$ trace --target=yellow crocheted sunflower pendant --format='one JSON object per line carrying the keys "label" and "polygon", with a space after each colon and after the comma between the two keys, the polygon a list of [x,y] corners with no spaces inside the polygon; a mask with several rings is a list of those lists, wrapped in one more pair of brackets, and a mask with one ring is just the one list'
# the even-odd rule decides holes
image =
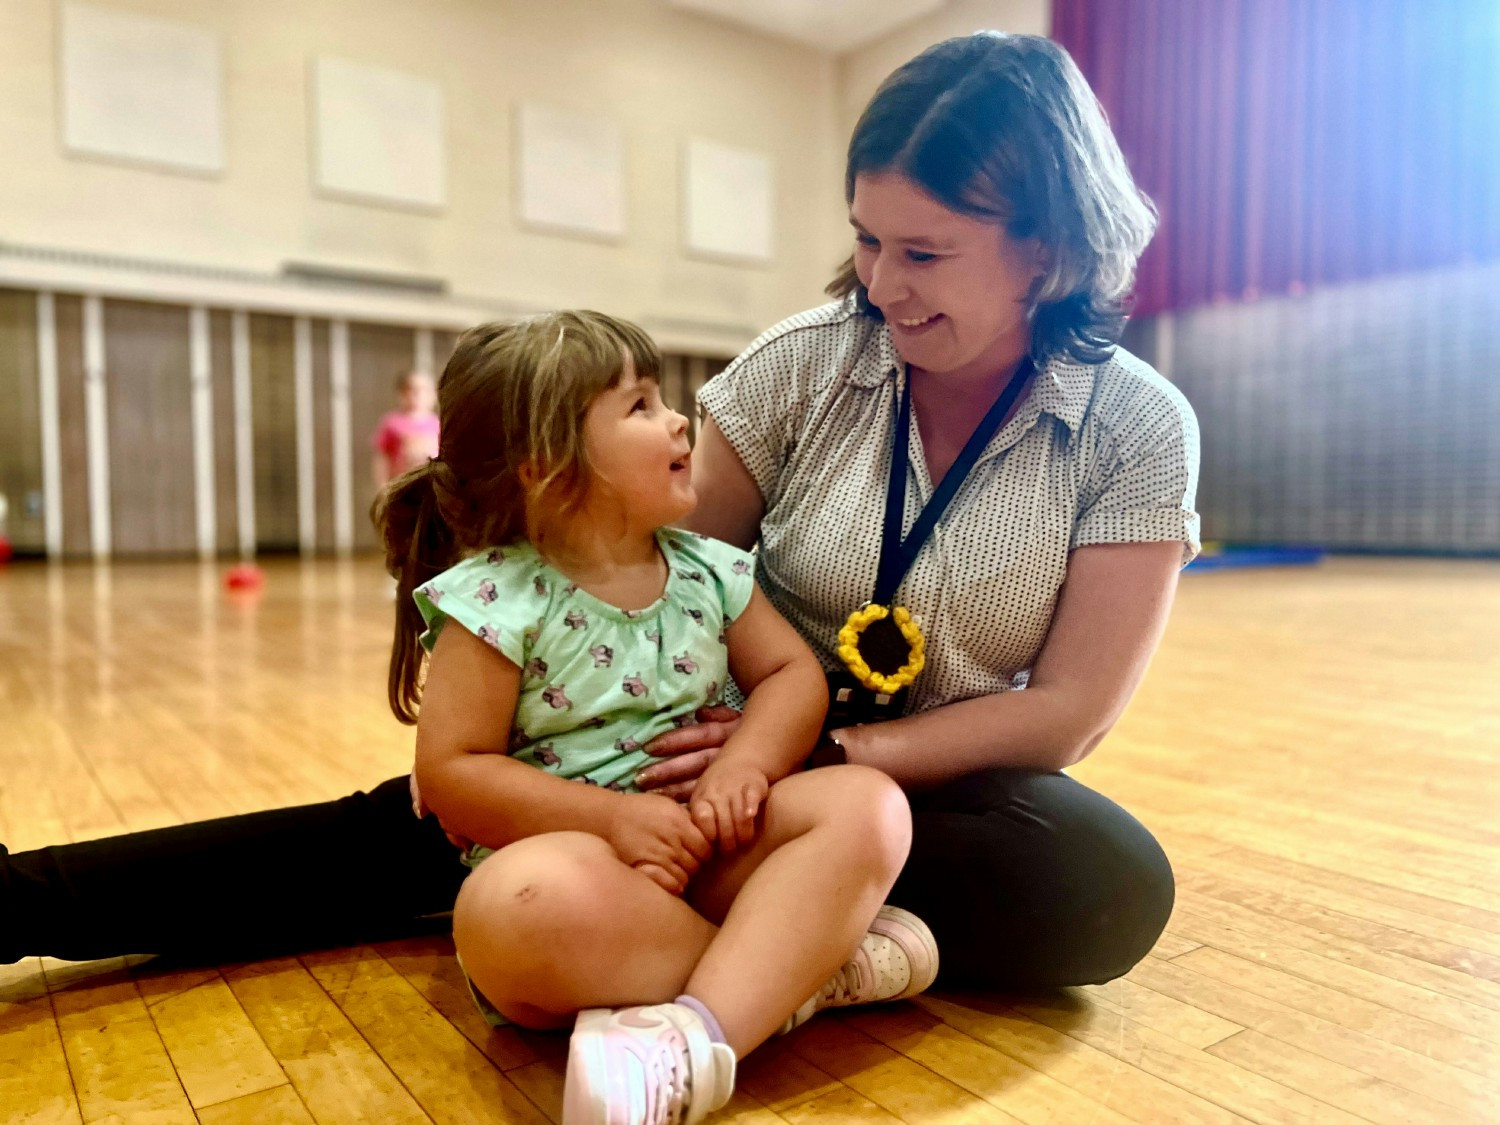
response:
{"label": "yellow crocheted sunflower pendant", "polygon": [[912,683],[925,665],[925,638],[907,608],[868,603],[851,614],[839,633],[838,655],[858,682],[878,694],[893,695]]}

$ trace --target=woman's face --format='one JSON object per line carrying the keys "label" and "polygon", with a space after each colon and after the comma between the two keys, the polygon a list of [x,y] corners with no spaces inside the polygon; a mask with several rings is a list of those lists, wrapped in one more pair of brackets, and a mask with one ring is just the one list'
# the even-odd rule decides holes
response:
{"label": "woman's face", "polygon": [[871,303],[885,316],[899,354],[912,367],[932,373],[982,377],[1010,369],[1029,350],[1030,336],[1027,295],[1044,264],[1037,240],[1015,241],[1000,225],[950,210],[900,173],[859,174],[849,212],[856,232],[855,269]]}

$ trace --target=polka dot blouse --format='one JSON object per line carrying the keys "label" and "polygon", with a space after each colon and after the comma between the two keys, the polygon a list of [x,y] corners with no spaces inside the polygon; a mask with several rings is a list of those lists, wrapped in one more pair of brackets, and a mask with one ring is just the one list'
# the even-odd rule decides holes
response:
{"label": "polka dot blouse", "polygon": [[[1198,552],[1199,519],[1194,507],[1200,444],[1195,416],[1182,394],[1147,365],[1121,349],[1100,366],[1048,362],[1016,414],[992,439],[897,590],[896,601],[911,608],[927,636],[927,666],[912,688],[908,711],[1023,687],[1048,630],[1072,549],[1100,543],[1182,541],[1184,564]],[[878,563],[896,396],[906,375],[887,326],[858,313],[851,298],[794,316],[768,331],[701,391],[699,398],[760,488],[765,504],[756,576],[764,592],[816,650],[827,669],[839,667],[834,650],[838,628],[872,593]],[[909,473],[903,535],[933,492],[915,418],[909,435]]]}

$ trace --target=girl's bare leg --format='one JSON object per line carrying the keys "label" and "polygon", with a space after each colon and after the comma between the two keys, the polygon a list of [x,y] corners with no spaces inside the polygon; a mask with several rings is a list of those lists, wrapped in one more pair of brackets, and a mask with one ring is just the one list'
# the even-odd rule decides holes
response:
{"label": "girl's bare leg", "polygon": [[687,896],[709,919],[722,920],[719,934],[699,958],[683,990],[715,1013],[727,1040],[741,1057],[767,1038],[844,963],[861,940],[904,864],[910,844],[910,812],[905,796],[888,775],[865,767],[840,765],[793,775],[774,786],[767,802],[763,832],[749,853],[716,861],[693,881]]}
{"label": "girl's bare leg", "polygon": [[791,776],[774,786],[765,806],[763,830],[751,850],[718,858],[698,873],[684,902],[620,862],[604,840],[586,834],[557,832],[520,841],[487,860],[465,883],[455,911],[455,941],[475,984],[503,1014],[526,1026],[558,1026],[579,1009],[665,1002],[686,991],[714,1012],[731,1047],[741,1056],[763,1041],[840,967],[861,939],[902,866],[910,843],[910,814],[903,794],[887,776],[875,770],[844,765]]}

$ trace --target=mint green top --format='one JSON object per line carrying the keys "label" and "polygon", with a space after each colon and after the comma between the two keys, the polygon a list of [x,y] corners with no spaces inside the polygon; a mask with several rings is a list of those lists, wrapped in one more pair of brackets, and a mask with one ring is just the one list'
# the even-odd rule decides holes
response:
{"label": "mint green top", "polygon": [[449,619],[478,636],[523,670],[510,747],[511,756],[557,775],[630,792],[637,772],[653,760],[641,747],[660,733],[693,723],[696,709],[719,700],[729,677],[724,631],[746,608],[755,586],[752,557],[720,541],[669,528],[656,533],[669,572],[662,597],[648,607],[630,612],[602,601],[574,584],[523,541],[472,556],[416,589],[414,597],[428,627],[420,640],[429,651]]}

